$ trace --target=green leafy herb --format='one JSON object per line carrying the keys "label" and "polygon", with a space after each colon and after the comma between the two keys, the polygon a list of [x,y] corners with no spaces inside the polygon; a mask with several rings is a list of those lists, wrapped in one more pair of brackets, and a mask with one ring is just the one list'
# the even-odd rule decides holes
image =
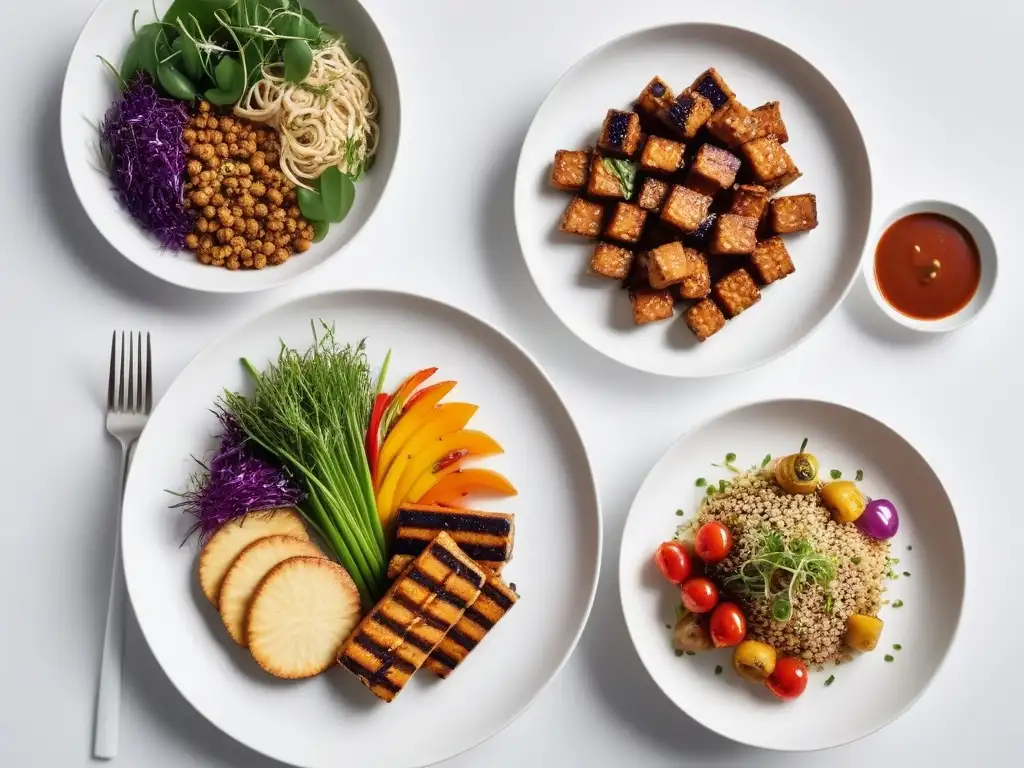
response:
{"label": "green leafy herb", "polygon": [[354,579],[365,607],[373,605],[386,588],[386,542],[376,508],[369,467],[363,446],[372,406],[374,384],[363,343],[342,346],[336,341],[333,327],[321,322],[319,331],[313,323],[313,344],[303,353],[282,345],[278,358],[261,372],[247,360],[241,361],[255,383],[253,396],[226,391],[221,404],[236,420],[251,441],[277,459],[307,495],[298,508]]}
{"label": "green leafy herb", "polygon": [[887,662],[893,662],[895,657],[890,654],[886,654],[883,659]]}
{"label": "green leafy herb", "polygon": [[725,460],[728,464],[729,463],[735,462],[737,457],[735,453],[726,453]]}
{"label": "green leafy herb", "polygon": [[772,458],[771,454],[766,454],[760,465],[762,469],[766,467],[770,462]]}
{"label": "green leafy herb", "polygon": [[716,492],[716,489],[714,485],[709,485],[706,490],[706,494],[709,498],[710,497],[714,496]]}
{"label": "green leafy herb", "polygon": [[696,487],[703,487],[707,485],[707,480],[702,477],[697,479],[695,483]]}
{"label": "green leafy herb", "polygon": [[723,672],[723,667],[720,665],[716,665],[714,673],[716,674],[714,675],[721,675]]}
{"label": "green leafy herb", "polygon": [[633,194],[637,170],[636,164],[626,160],[606,157],[602,159],[605,168],[617,177],[624,197],[627,200],[631,199]]}
{"label": "green leafy herb", "polygon": [[311,225],[314,231],[314,235],[312,242],[317,243],[322,241],[328,233],[330,227],[329,223],[324,221],[310,220]]}
{"label": "green leafy herb", "polygon": [[891,604],[893,608],[898,608],[903,607],[904,603],[901,599],[894,600]]}
{"label": "green leafy herb", "polygon": [[216,87],[208,89],[204,95],[207,100],[216,105],[222,106],[231,105],[238,101],[245,89],[246,79],[243,65],[232,56],[224,55],[214,69],[214,79]]}
{"label": "green leafy herb", "polygon": [[284,74],[287,81],[294,83],[301,83],[308,75],[312,65],[313,53],[309,43],[304,40],[295,39],[286,41],[283,47],[283,54]]}
{"label": "green leafy herb", "polygon": [[777,531],[767,531],[762,533],[754,549],[754,554],[742,563],[738,571],[724,580],[723,585],[726,589],[748,597],[761,599],[770,606],[773,619],[784,623],[791,618],[793,597],[802,589],[813,583],[826,589],[836,577],[836,563],[834,559],[816,551],[807,539],[797,539],[787,540]]}
{"label": "green leafy herb", "polygon": [[856,470],[855,478],[858,482],[862,481],[864,477],[864,473],[862,469],[857,469],[859,470]]}
{"label": "green leafy herb", "polygon": [[901,651],[902,649],[902,645],[898,643],[897,643],[893,645],[893,649],[897,651]]}
{"label": "green leafy herb", "polygon": [[834,469],[830,470],[830,477],[834,480],[839,480],[842,476],[841,471]]}
{"label": "green leafy herb", "polygon": [[830,686],[834,683],[835,679],[835,675],[831,674],[825,681],[824,685],[827,687]]}
{"label": "green leafy herb", "polygon": [[736,474],[740,474],[741,470],[735,465],[735,462],[737,457],[735,453],[730,452],[725,455],[724,460],[722,464],[712,464],[712,466],[725,468]]}
{"label": "green leafy herb", "polygon": [[681,517],[685,515],[685,511],[681,509],[677,509],[675,513],[677,517],[678,516]]}

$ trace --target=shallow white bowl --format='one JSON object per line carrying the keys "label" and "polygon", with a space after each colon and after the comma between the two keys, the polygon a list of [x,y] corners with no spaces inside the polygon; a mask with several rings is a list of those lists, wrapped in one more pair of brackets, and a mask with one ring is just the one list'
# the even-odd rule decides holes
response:
{"label": "shallow white bowl", "polygon": [[[787,46],[750,31],[716,24],[686,23],[659,27],[632,33],[606,44],[575,64],[554,86],[539,109],[524,140],[517,169],[514,195],[516,228],[526,264],[544,300],[565,325],[588,345],[625,365],[648,372],[677,377],[709,377],[743,370],[774,360],[807,338],[837,307],[855,280],[869,229],[873,188],[867,152],[853,113],[824,74]],[[705,343],[699,344],[680,316],[638,328],[634,325],[627,295],[612,281],[586,274],[595,242],[558,232],[559,221],[571,196],[550,187],[549,174],[555,151],[593,145],[608,107],[627,108],[655,73],[676,89],[683,88],[709,66],[716,67],[745,104],[752,106],[779,99],[791,139],[787,146],[804,175],[781,194],[816,193],[820,226],[812,232],[786,238],[796,269],[794,274],[764,289],[762,300]]]}
{"label": "shallow white bowl", "polygon": [[[125,579],[138,622],[159,664],[184,697],[214,725],[251,748],[282,761],[310,768],[349,766],[411,768],[443,761],[489,738],[523,712],[559,671],[577,644],[592,605],[600,569],[602,532],[598,497],[585,447],[560,396],[534,361],[515,342],[482,321],[439,301],[388,291],[352,290],[305,297],[253,318],[199,354],[176,379],[157,406],[138,445],[124,495],[122,533]],[[388,390],[410,373],[432,365],[440,368],[436,378],[459,381],[449,400],[479,404],[471,426],[494,435],[506,452],[480,462],[510,477],[520,492],[513,498],[481,501],[482,508],[516,514],[515,556],[504,572],[523,598],[446,681],[420,670],[393,703],[380,702],[349,672],[337,665],[309,681],[281,681],[263,673],[246,650],[230,641],[215,610],[198,590],[194,546],[181,546],[190,521],[169,506],[175,500],[165,489],[182,490],[196,466],[191,456],[204,458],[213,447],[218,422],[209,409],[223,390],[252,391],[238,359],[245,355],[258,366],[278,355],[281,341],[305,350],[311,340],[310,319],[335,322],[339,341],[355,342],[366,336],[368,357],[376,365],[392,350]]]}
{"label": "shallow white bowl", "polygon": [[[170,283],[201,291],[221,293],[251,292],[277,287],[313,270],[343,249],[368,222],[384,193],[396,159],[400,130],[400,98],[396,72],[385,39],[366,9],[356,0],[311,0],[307,3],[324,23],[341,32],[351,52],[366,59],[380,106],[381,143],[374,165],[356,185],[356,201],[343,223],[331,225],[328,236],[305,253],[293,256],[285,264],[264,269],[233,272],[200,264],[192,253],[165,250],[131,218],[118,201],[99,157],[97,126],[118,94],[113,77],[97,56],[119,63],[131,39],[131,16],[138,9],[139,26],[153,19],[152,5],[146,0],[102,0],[88,19],[71,54],[62,91],[60,115],[62,147],[71,182],[86,213],[103,236],[121,254],[147,272]],[[164,13],[171,0],[156,0],[157,11]]]}
{"label": "shallow white bowl", "polygon": [[[892,428],[863,413],[841,405],[809,400],[774,400],[738,407],[697,426],[669,448],[645,479],[628,514],[620,552],[619,583],[622,607],[631,639],[653,680],[676,706],[703,726],[735,741],[767,749],[803,751],[835,747],[863,737],[895,720],[919,698],[940,668],[954,640],[962,612],[965,584],[964,547],[952,502],[928,462]],[[659,543],[671,538],[677,525],[693,516],[705,489],[694,487],[698,476],[716,482],[730,472],[710,465],[732,451],[740,468],[760,464],[766,452],[778,456],[796,451],[803,437],[809,438],[808,449],[819,458],[824,473],[838,468],[846,478],[863,469],[862,489],[872,497],[891,499],[900,513],[900,528],[892,543],[892,556],[901,559],[895,570],[912,574],[888,583],[887,598],[904,600],[903,607],[883,606],[879,616],[886,622],[878,649],[847,664],[811,672],[807,690],[799,699],[785,703],[775,700],[764,686],[745,682],[732,670],[730,649],[676,657],[672,649],[670,625],[680,593],[660,577],[652,558]],[[832,686],[823,684],[830,674],[836,675]],[[714,675],[715,665],[724,667],[723,675]],[[893,663],[884,662],[886,653],[895,656]],[[677,508],[688,514],[678,518]]]}
{"label": "shallow white bowl", "polygon": [[[997,251],[993,238],[984,224],[975,214],[956,204],[937,200],[923,200],[903,205],[882,222],[873,235],[863,262],[863,270],[869,292],[877,305],[891,319],[907,328],[917,331],[936,333],[956,330],[975,320],[987,304],[994,290],[998,271]],[[890,305],[879,289],[875,274],[875,250],[881,237],[892,224],[904,217],[920,213],[933,213],[945,216],[959,223],[970,233],[978,249],[981,262],[981,276],[978,289],[968,304],[953,315],[935,320],[919,319],[904,314]]]}

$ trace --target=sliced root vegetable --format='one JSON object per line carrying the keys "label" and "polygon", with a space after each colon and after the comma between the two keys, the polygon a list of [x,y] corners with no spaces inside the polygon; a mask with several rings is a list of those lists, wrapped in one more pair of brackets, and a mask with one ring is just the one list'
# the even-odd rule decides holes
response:
{"label": "sliced root vegetable", "polygon": [[274,535],[257,540],[244,549],[239,555],[224,578],[219,597],[219,610],[226,629],[236,643],[243,646],[247,645],[246,630],[246,616],[253,596],[259,584],[272,568],[288,558],[299,556],[321,557],[319,549],[310,541],[283,535]]}
{"label": "sliced root vegetable", "polygon": [[416,496],[414,487],[407,500],[421,504],[438,504],[451,505],[460,503],[465,497],[474,492],[480,492],[503,496],[510,496],[518,494],[515,488],[503,475],[492,470],[477,468],[459,469],[438,480],[424,495]]}
{"label": "sliced root vegetable", "polygon": [[391,465],[377,495],[378,512],[402,501],[396,494],[400,480],[406,467],[419,455],[442,437],[458,432],[463,429],[478,409],[478,406],[464,403],[445,403],[433,409],[430,415],[423,424],[405,443]]}
{"label": "sliced root vegetable", "polygon": [[224,577],[242,550],[258,539],[272,535],[285,535],[305,540],[309,537],[301,517],[292,509],[282,509],[263,512],[256,512],[225,524],[212,535],[202,549],[199,556],[198,575],[202,591],[214,606],[218,606],[219,594]]}
{"label": "sliced root vegetable", "polygon": [[375,487],[379,489],[392,463],[406,443],[433,413],[437,405],[457,384],[453,381],[444,381],[424,388],[417,393],[415,404],[411,404],[400,416],[384,439],[379,452],[376,468]]}
{"label": "sliced root vegetable", "polygon": [[[387,527],[393,519],[399,505],[407,500],[408,494],[414,484],[423,476],[435,473],[464,457],[489,455],[501,453],[503,449],[495,440],[485,433],[475,430],[462,430],[433,440],[406,462],[386,507],[378,506],[378,512],[382,517],[382,523]],[[399,469],[396,463],[388,477]]]}
{"label": "sliced root vegetable", "polygon": [[322,558],[300,556],[291,558],[276,565],[259,584],[249,608],[246,625],[250,652],[263,669],[277,677],[294,679],[315,676],[333,664],[344,641],[361,620],[360,598],[356,587],[347,571],[335,563]]}

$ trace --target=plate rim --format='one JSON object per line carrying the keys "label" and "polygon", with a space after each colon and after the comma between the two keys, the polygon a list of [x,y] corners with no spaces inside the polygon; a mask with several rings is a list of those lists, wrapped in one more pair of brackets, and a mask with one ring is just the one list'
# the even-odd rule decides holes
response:
{"label": "plate rim", "polygon": [[[620,608],[633,650],[650,678],[667,701],[681,713],[705,729],[732,742],[772,752],[787,753],[815,753],[844,746],[864,739],[895,723],[914,707],[932,686],[944,668],[960,634],[969,582],[969,561],[956,504],[939,474],[922,451],[892,426],[862,409],[842,402],[812,397],[772,397],[746,400],[717,412],[708,418],[698,421],[670,443],[651,467],[637,488],[627,514],[619,547],[617,576]],[[777,746],[737,738],[710,725],[703,719],[680,706],[659,679],[653,674],[634,637],[634,628],[628,618],[624,585],[626,566],[624,555],[626,538],[625,533],[636,508],[637,499],[651,477],[669,458],[679,445],[701,430],[740,411],[757,406],[802,405],[837,407],[887,430],[922,460],[931,472],[952,510],[954,531],[958,540],[963,564],[963,584],[951,637],[927,681],[897,714],[888,721],[854,737],[833,744],[808,748]]]}
{"label": "plate rim", "polygon": [[[260,284],[250,285],[241,281],[227,285],[208,285],[196,280],[191,281],[155,272],[144,261],[126,253],[111,240],[105,227],[98,225],[86,202],[86,197],[76,174],[72,172],[68,147],[72,141],[70,124],[71,116],[67,114],[69,94],[69,79],[80,48],[84,44],[85,34],[108,0],[99,0],[83,22],[76,38],[63,73],[60,92],[58,118],[63,165],[79,206],[93,229],[114,252],[155,279],[188,290],[211,295],[241,295],[258,294],[290,285],[320,271],[328,263],[343,251],[350,249],[370,223],[388,193],[402,150],[402,80],[388,41],[380,24],[362,0],[342,0],[360,7],[380,36],[391,68],[395,76],[396,99],[393,107],[389,105],[388,112],[394,112],[394,155],[388,175],[383,184],[379,195],[367,213],[366,219],[341,246],[329,253],[325,253],[321,261],[302,271]],[[153,249],[158,252],[167,250],[153,240]],[[144,5],[146,0],[137,0]]]}
{"label": "plate rim", "polygon": [[[661,377],[679,379],[707,379],[733,375],[768,365],[786,356],[814,336],[845,301],[861,273],[869,238],[873,232],[875,197],[875,182],[868,146],[862,129],[848,101],[829,76],[797,50],[776,38],[741,25],[706,21],[678,21],[640,27],[606,41],[582,56],[566,69],[554,82],[535,111],[522,141],[514,179],[513,216],[520,253],[537,291],[550,311],[574,337],[598,353],[624,367]],[[832,90],[849,115],[864,159],[868,193],[867,206],[868,214],[864,242],[856,249],[859,253],[858,261],[834,305],[798,339],[774,355],[763,359],[706,373],[668,370],[656,366],[626,362],[578,334],[551,301],[536,274],[531,261],[526,255],[520,230],[519,189],[525,183],[525,149],[533,135],[541,112],[567,77],[579,68],[608,49],[629,39],[673,28],[699,28],[703,27],[746,34],[783,48],[822,78]]]}
{"label": "plate rim", "polygon": [[[248,315],[241,321],[203,346],[180,370],[154,406],[153,415],[168,402],[167,397],[176,387],[184,375],[202,362],[214,350],[251,323],[267,315],[297,304],[331,298],[346,298],[360,294],[425,303],[429,308],[455,313],[464,322],[476,323],[509,344],[540,376],[568,420],[571,439],[577,442],[587,469],[589,490],[594,500],[593,510],[596,533],[596,549],[593,573],[580,623],[551,675],[522,708],[514,713],[498,728],[481,739],[437,761],[416,764],[408,768],[426,768],[466,753],[494,737],[521,717],[553,683],[574,654],[591,616],[601,575],[604,552],[604,522],[600,496],[590,454],[578,425],[561,392],[541,365],[524,347],[508,334],[489,322],[467,310],[435,297],[403,290],[365,286],[332,289],[301,295]],[[134,608],[136,601],[123,556],[126,539],[124,533],[127,517],[122,510],[134,477],[129,467],[118,528],[126,594],[131,603],[140,632],[156,662],[179,695],[208,723],[234,741],[254,752],[290,765],[300,765],[252,746],[224,728],[193,702],[167,670],[151,644],[146,629]],[[155,439],[146,425],[132,453],[132,460],[140,447]]]}

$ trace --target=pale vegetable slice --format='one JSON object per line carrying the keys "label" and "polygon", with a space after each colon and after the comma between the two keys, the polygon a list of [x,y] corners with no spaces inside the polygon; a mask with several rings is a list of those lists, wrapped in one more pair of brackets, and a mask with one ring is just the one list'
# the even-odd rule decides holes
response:
{"label": "pale vegetable slice", "polygon": [[277,677],[294,679],[314,676],[324,671],[335,662],[340,648],[361,619],[360,599],[356,586],[346,570],[334,562],[321,558],[295,557],[278,564],[260,584],[249,608],[247,627],[250,652],[263,669]]}
{"label": "pale vegetable slice", "polygon": [[242,550],[257,539],[276,534],[286,535],[305,540],[309,537],[303,522],[299,515],[292,509],[280,509],[271,511],[253,513],[225,524],[212,535],[200,552],[198,568],[199,581],[203,593],[214,606],[218,605],[220,588],[225,575]]}
{"label": "pale vegetable slice", "polygon": [[321,557],[320,551],[312,542],[289,536],[273,535],[257,540],[244,549],[226,574],[221,587],[219,599],[219,610],[224,624],[233,640],[244,647],[247,643],[245,628],[246,616],[250,603],[259,584],[272,568],[286,559],[297,556]]}

